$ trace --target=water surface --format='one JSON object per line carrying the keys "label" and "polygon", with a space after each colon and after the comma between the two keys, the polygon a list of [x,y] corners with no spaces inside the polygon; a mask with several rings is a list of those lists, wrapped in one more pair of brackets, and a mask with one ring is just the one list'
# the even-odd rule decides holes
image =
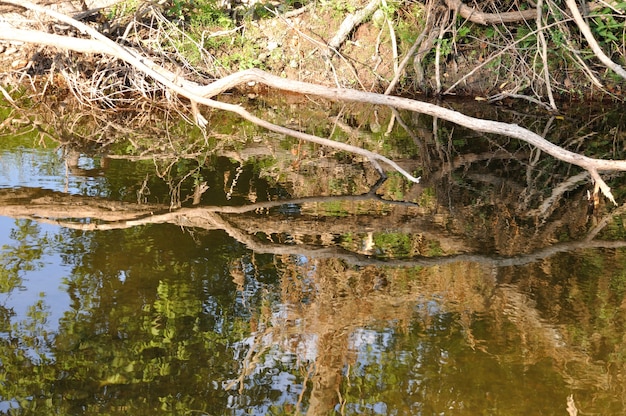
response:
{"label": "water surface", "polygon": [[[539,203],[550,195],[547,185],[580,174],[545,157],[531,169],[532,149],[513,144],[506,158],[486,139],[462,154],[468,133],[456,133],[448,148],[459,152],[449,167],[425,163],[425,154],[414,148],[412,161],[427,173],[423,184],[412,186],[393,176],[379,188],[369,166],[334,156],[318,164],[296,157],[280,177],[266,161],[213,155],[199,161],[177,161],[175,172],[152,160],[129,161],[36,144],[31,138],[13,138],[0,152],[0,363],[0,412],[14,414],[230,414],[561,415],[588,414],[619,415],[624,413],[626,257],[622,208],[588,206],[584,178],[541,215]],[[209,187],[194,204],[191,197],[201,181]],[[621,195],[619,176],[611,185]],[[489,160],[478,156],[491,151]]]}

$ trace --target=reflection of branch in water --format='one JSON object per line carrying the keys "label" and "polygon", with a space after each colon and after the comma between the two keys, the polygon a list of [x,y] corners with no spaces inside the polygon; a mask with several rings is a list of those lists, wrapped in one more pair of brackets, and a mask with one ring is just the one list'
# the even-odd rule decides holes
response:
{"label": "reflection of branch in water", "polygon": [[[397,267],[434,266],[462,262],[473,262],[499,267],[516,266],[528,264],[550,257],[558,253],[585,249],[626,247],[626,241],[599,241],[592,238],[611,220],[605,218],[583,241],[559,243],[530,253],[510,257],[475,254],[460,254],[436,257],[415,257],[408,259],[379,259],[352,252],[340,247],[322,247],[308,244],[284,245],[260,240],[235,226],[218,214],[238,214],[290,204],[299,204],[319,202],[380,200],[389,204],[415,207],[415,204],[401,201],[385,201],[375,193],[380,181],[368,194],[351,196],[308,197],[289,200],[263,202],[239,207],[198,207],[186,208],[170,211],[163,205],[142,205],[128,204],[89,197],[73,196],[52,192],[43,192],[38,189],[0,190],[0,214],[16,218],[28,218],[38,222],[59,225],[70,229],[87,230],[101,230],[124,229],[147,224],[169,223],[186,227],[195,227],[208,230],[221,229],[251,250],[260,253],[283,255],[303,255],[315,258],[339,258],[350,264],[362,266],[369,265],[383,265]],[[89,219],[91,222],[78,222],[77,219]],[[106,223],[97,223],[98,220],[110,221]],[[62,220],[58,218],[72,218],[72,220]]]}
{"label": "reflection of branch in water", "polygon": [[[606,390],[610,384],[608,373],[603,365],[591,362],[590,355],[574,347],[567,345],[559,328],[547,322],[543,319],[534,302],[515,285],[499,284],[494,294],[496,302],[492,302],[493,312],[498,315],[503,314],[517,327],[520,332],[526,354],[524,358],[530,362],[536,362],[551,356],[555,366],[571,388],[581,388],[581,384],[592,382],[596,386]],[[568,366],[573,363],[580,363],[585,365],[573,369]],[[571,375],[573,372],[579,373],[575,376]],[[584,373],[582,380],[580,372]]]}
{"label": "reflection of branch in water", "polygon": [[[132,226],[154,223],[176,222],[177,217],[199,217],[204,213],[240,214],[270,209],[287,205],[297,205],[309,203],[322,203],[368,201],[379,201],[389,205],[413,207],[419,206],[413,202],[387,200],[375,193],[386,180],[382,177],[372,187],[368,193],[360,195],[328,196],[317,196],[261,202],[242,206],[206,206],[190,208],[170,209],[169,206],[157,204],[134,204],[117,201],[112,201],[100,198],[66,194],[34,188],[22,188],[18,190],[0,189],[0,214],[18,218],[28,218],[41,222],[62,225],[68,228],[84,230],[103,230],[128,228]],[[108,223],[76,223],[69,221],[57,221],[50,218],[88,219],[106,221]]]}
{"label": "reflection of branch in water", "polygon": [[[436,266],[455,264],[461,269],[468,262],[496,267],[518,266],[533,263],[559,253],[585,249],[626,247],[626,241],[600,241],[591,239],[599,232],[594,229],[590,234],[592,238],[581,241],[556,244],[530,253],[511,257],[470,254],[451,255],[443,257],[416,257],[404,260],[382,260],[352,252],[340,247],[322,247],[311,245],[282,245],[262,240],[236,226],[222,214],[238,214],[289,203],[301,203],[376,199],[375,190],[370,194],[348,197],[303,198],[287,201],[273,201],[242,207],[201,207],[185,208],[169,212],[166,206],[126,204],[98,199],[25,189],[17,190],[0,190],[0,215],[10,215],[17,218],[30,218],[37,221],[53,223],[77,229],[129,228],[135,225],[157,223],[171,223],[206,229],[221,229],[249,249],[259,253],[306,256],[313,259],[338,259],[350,265],[364,266],[368,265],[393,267]],[[539,345],[531,359],[539,359],[544,356],[554,358],[560,373],[566,376],[572,373],[567,367],[571,362],[584,364],[588,356],[566,345],[561,345],[558,328],[545,323],[536,308],[518,288],[499,285],[497,292],[487,291],[481,293],[495,293],[503,308],[494,308],[495,313],[502,313],[518,328],[525,339],[532,339],[532,345]],[[350,296],[352,303],[340,313],[341,308],[331,301],[325,306],[323,299],[313,304],[323,312],[332,308],[333,314],[318,313],[311,318],[317,329],[324,328],[328,337],[361,324],[360,318],[351,321],[348,317],[357,308],[363,308],[363,291]],[[271,337],[275,341],[281,334],[272,332],[277,327],[269,325],[256,331],[249,342],[238,377],[225,384],[224,388],[241,388],[246,379],[260,369],[264,355],[271,347],[267,342]],[[379,292],[373,291],[377,296],[369,298],[371,304],[385,305],[385,311],[392,310],[394,304],[409,305],[416,297],[414,291],[405,298],[395,292],[386,298],[381,297]],[[315,380],[312,384],[321,386],[316,392],[321,392],[325,385],[315,384],[322,369],[332,370],[335,360],[323,367],[321,359],[315,362],[316,367],[311,367],[310,377]],[[589,370],[584,374],[598,386],[605,382],[604,375],[597,367],[587,366]],[[80,223],[57,218],[87,218],[91,221],[116,218],[122,218],[107,224]],[[313,319],[321,315],[342,316],[337,320],[321,321]],[[468,344],[475,347],[471,332],[466,332]],[[608,215],[598,227],[603,228],[611,221]],[[337,345],[336,338],[328,339],[328,345]],[[626,210],[626,205],[611,214],[616,215]],[[579,382],[572,376],[569,382],[573,387]],[[477,278],[487,279],[488,275],[480,274]],[[343,297],[342,304],[348,303],[348,297]],[[335,373],[325,372],[329,377]],[[328,273],[319,275],[328,278]],[[451,285],[447,279],[444,284]]]}
{"label": "reflection of branch in water", "polygon": [[574,176],[570,177],[556,186],[553,187],[550,197],[546,198],[538,208],[529,212],[529,216],[537,215],[541,218],[545,219],[554,211],[556,203],[563,195],[578,186],[580,182],[587,181],[590,177],[589,173],[586,170]]}
{"label": "reflection of branch in water", "polygon": [[588,241],[590,241],[611,222],[614,221],[614,218],[622,214],[626,211],[626,204],[624,204],[618,208],[607,214],[601,219],[600,219],[595,227],[589,231],[585,239]]}
{"label": "reflection of branch in water", "polygon": [[511,159],[518,160],[528,155],[528,152],[518,152],[514,154],[505,150],[497,150],[481,153],[470,153],[458,156],[453,159],[448,163],[443,165],[440,171],[439,171],[428,178],[431,182],[439,180],[445,176],[449,175],[455,170],[461,168],[459,167],[470,165],[477,162],[490,162],[496,160],[506,160]]}
{"label": "reflection of branch in water", "polygon": [[596,241],[598,240],[558,243],[531,253],[511,257],[474,254],[464,254],[436,257],[415,257],[404,260],[396,259],[382,260],[351,252],[339,247],[318,247],[305,244],[294,246],[288,246],[259,240],[252,236],[234,227],[219,215],[213,212],[211,221],[216,227],[225,231],[232,237],[250,249],[258,253],[284,255],[302,255],[314,258],[339,258],[350,264],[361,266],[372,265],[381,265],[395,267],[435,266],[461,262],[471,262],[498,267],[518,266],[533,263],[560,253],[585,249],[604,248],[615,248],[626,247],[626,241]]}
{"label": "reflection of branch in water", "polygon": [[[240,395],[243,393],[245,386],[245,379],[255,372],[255,370],[260,363],[263,355],[270,349],[271,345],[263,340],[268,337],[272,338],[274,331],[274,327],[268,327],[262,332],[253,333],[249,340],[248,350],[245,357],[241,361],[241,371],[238,377],[229,381],[224,383],[223,388],[227,391],[239,385],[238,391]],[[241,344],[246,344],[245,339]]]}

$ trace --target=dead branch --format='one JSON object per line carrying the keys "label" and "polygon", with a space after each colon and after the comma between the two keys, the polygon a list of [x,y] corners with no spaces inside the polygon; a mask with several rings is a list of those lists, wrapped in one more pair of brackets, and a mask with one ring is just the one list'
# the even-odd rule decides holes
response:
{"label": "dead branch", "polygon": [[521,10],[513,12],[493,13],[485,13],[465,5],[461,0],[445,0],[446,5],[452,10],[458,10],[458,13],[464,18],[474,23],[484,25],[488,25],[506,23],[511,23],[535,19],[537,13],[536,9]]}
{"label": "dead branch", "polygon": [[589,27],[582,16],[579,10],[575,0],[566,0],[566,3],[579,29],[587,41],[590,47],[598,59],[607,67],[622,77],[626,79],[626,70],[609,58],[600,47],[593,35]]}
{"label": "dead branch", "polygon": [[346,17],[340,26],[334,37],[328,42],[329,51],[335,51],[339,49],[348,36],[354,29],[357,26],[363,21],[374,13],[379,7],[382,0],[371,0],[364,8]]}
{"label": "dead branch", "polygon": [[537,0],[536,22],[538,33],[538,49],[543,65],[542,71],[551,109],[552,110],[557,110],[556,104],[554,98],[552,91],[549,71],[548,60],[547,44],[542,27],[543,23],[542,8],[543,10],[543,0]]}
{"label": "dead branch", "polygon": [[[25,1],[19,5],[40,13],[46,14],[72,26],[81,31],[90,35],[93,39],[80,39],[79,53],[85,48],[86,42],[92,42],[94,48],[100,47],[102,53],[108,54],[122,60],[151,77],[155,80],[171,90],[192,101],[213,108],[232,112],[257,125],[278,133],[363,156],[369,160],[380,174],[384,176],[384,172],[378,162],[382,162],[388,165],[411,181],[418,183],[420,178],[412,176],[393,161],[379,154],[354,146],[290,129],[285,127],[276,125],[253,115],[241,106],[219,102],[205,97],[209,94],[199,93],[205,89],[201,85],[186,79],[160,66],[146,57],[141,56],[133,50],[125,47],[114,42],[94,29],[70,17]],[[0,39],[35,43],[39,43],[38,39],[46,45],[45,38],[51,36],[47,33],[38,31],[29,31],[1,30]],[[72,42],[63,43],[66,49],[74,50]],[[14,0],[5,0],[6,3],[18,5]],[[24,36],[27,31],[28,35]]]}
{"label": "dead branch", "polygon": [[106,46],[88,39],[84,39],[52,34],[38,31],[17,29],[4,26],[0,26],[0,39],[4,40],[24,42],[70,50],[82,53],[93,53],[114,54],[114,51],[108,49]]}
{"label": "dead branch", "polygon": [[324,86],[289,80],[272,75],[257,69],[249,69],[225,77],[203,88],[200,92],[206,96],[212,96],[232,88],[244,82],[259,82],[274,88],[296,92],[309,95],[314,95],[335,101],[366,102],[371,104],[388,106],[421,113],[440,118],[479,132],[502,135],[525,141],[560,160],[580,167],[588,171],[594,179],[597,187],[596,191],[601,190],[605,196],[615,203],[609,188],[599,175],[598,171],[626,171],[626,160],[608,160],[592,158],[564,149],[550,142],[539,135],[518,125],[470,117],[459,112],[428,103],[400,97],[340,88],[329,88]]}
{"label": "dead branch", "polygon": [[[172,91],[194,102],[216,109],[232,112],[257,125],[278,133],[353,153],[368,158],[380,174],[385,175],[377,162],[383,162],[415,183],[419,181],[393,161],[376,153],[360,148],[276,125],[253,115],[240,106],[213,100],[211,97],[242,84],[253,82],[261,83],[273,88],[308,95],[313,95],[335,101],[361,102],[377,105],[382,105],[421,113],[446,120],[476,131],[507,136],[524,141],[560,160],[580,167],[588,171],[595,183],[595,193],[601,190],[604,195],[615,204],[615,200],[608,186],[600,176],[598,171],[626,171],[626,160],[607,160],[592,158],[569,151],[548,141],[539,135],[518,125],[475,118],[434,104],[405,98],[342,88],[334,88],[281,78],[257,69],[250,69],[232,74],[207,85],[197,84],[161,67],[149,59],[130,49],[116,43],[92,28],[67,16],[28,2],[20,3],[16,0],[4,0],[1,2],[21,6],[52,17],[73,26],[83,33],[90,35],[92,39],[80,39],[80,49],[84,49],[87,42],[92,42],[103,53],[111,55],[125,62],[146,74]],[[35,31],[23,38],[24,31],[5,31],[0,32],[0,38],[14,40],[47,44],[44,38],[51,38],[48,33]],[[63,44],[69,49],[75,50],[71,41]]]}

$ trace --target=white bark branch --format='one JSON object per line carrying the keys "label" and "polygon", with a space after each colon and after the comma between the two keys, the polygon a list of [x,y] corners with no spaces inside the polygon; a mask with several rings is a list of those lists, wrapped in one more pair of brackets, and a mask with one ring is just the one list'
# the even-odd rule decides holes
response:
{"label": "white bark branch", "polygon": [[[384,173],[377,162],[383,162],[413,182],[419,182],[420,178],[412,175],[393,161],[377,153],[362,148],[312,135],[276,125],[253,115],[240,106],[221,102],[207,98],[208,94],[198,93],[204,89],[199,84],[191,82],[161,67],[147,58],[139,56],[136,52],[114,42],[94,29],[70,17],[28,2],[19,3],[13,0],[7,0],[2,2],[21,6],[48,15],[73,26],[77,29],[92,36],[93,40],[69,38],[80,42],[63,42],[61,47],[82,52],[87,49],[92,50],[98,50],[102,53],[111,55],[128,63],[151,77],[173,91],[189,99],[192,103],[203,104],[213,108],[232,112],[255,124],[275,132],[366,157],[382,176]],[[17,31],[9,30],[5,35],[11,40],[47,44],[46,39],[50,37],[48,33],[36,31]],[[93,43],[88,47],[88,42]]]}
{"label": "white bark branch", "polygon": [[494,13],[486,13],[466,5],[460,0],[444,0],[449,9],[453,10],[457,10],[462,17],[474,23],[484,25],[488,25],[519,22],[534,19],[536,15],[536,10],[534,9],[521,10],[512,12]]}
{"label": "white bark branch", "polygon": [[576,23],[596,57],[607,67],[622,77],[626,79],[626,70],[616,63],[611,60],[603,51],[594,37],[589,27],[584,20],[579,10],[575,0],[566,0],[566,3]]}
{"label": "white bark branch", "polygon": [[350,33],[364,20],[373,14],[380,6],[382,0],[371,0],[363,9],[359,10],[354,13],[347,16],[344,20],[333,38],[328,42],[328,46],[331,51],[339,50],[341,46],[345,41]]}
{"label": "white bark branch", "polygon": [[[70,24],[82,32],[91,35],[93,40],[82,39],[75,44],[69,41],[63,44],[69,49],[76,50],[87,48],[87,41],[99,46],[100,52],[112,55],[142,71],[164,86],[194,102],[218,109],[235,113],[243,118],[269,130],[297,138],[346,151],[366,157],[376,166],[379,161],[387,164],[411,181],[418,182],[420,178],[415,178],[391,160],[376,153],[350,145],[300,132],[276,125],[253,115],[240,106],[216,101],[210,98],[222,92],[248,82],[258,82],[273,88],[309,95],[313,95],[335,101],[362,102],[418,112],[449,121],[476,131],[507,136],[527,142],[556,158],[587,170],[596,183],[596,191],[601,190],[605,196],[615,203],[609,188],[600,176],[598,171],[626,171],[626,160],[608,160],[591,158],[562,148],[548,141],[539,135],[518,125],[475,118],[437,105],[405,98],[342,88],[334,88],[281,78],[257,69],[251,69],[235,73],[204,86],[189,81],[157,65],[145,57],[140,56],[134,51],[117,44],[92,28],[69,17],[27,2],[20,3],[16,0],[2,0],[2,2],[21,6],[53,17],[63,22]],[[30,34],[21,39],[16,39],[18,33],[12,30],[10,39],[37,42]],[[39,32],[40,36],[50,38],[50,34]]]}
{"label": "white bark branch", "polygon": [[38,31],[17,29],[4,27],[0,27],[0,39],[10,41],[18,41],[59,48],[84,53],[97,53],[112,54],[114,51],[108,49],[106,46],[89,39],[83,39],[57,35]]}

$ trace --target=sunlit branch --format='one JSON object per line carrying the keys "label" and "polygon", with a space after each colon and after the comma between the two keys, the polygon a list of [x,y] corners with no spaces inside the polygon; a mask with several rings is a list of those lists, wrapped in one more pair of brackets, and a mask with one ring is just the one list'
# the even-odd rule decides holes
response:
{"label": "sunlit branch", "polygon": [[[420,180],[404,170],[395,162],[374,152],[357,147],[312,135],[276,125],[251,114],[241,106],[217,101],[211,98],[220,93],[245,83],[258,82],[273,88],[326,98],[334,101],[363,102],[376,105],[382,105],[417,112],[444,119],[476,131],[501,135],[525,141],[557,159],[580,167],[588,171],[595,182],[595,192],[601,191],[611,201],[616,204],[610,189],[599,174],[600,171],[626,171],[626,161],[597,159],[572,152],[552,143],[535,133],[518,125],[470,117],[459,112],[430,103],[399,97],[341,88],[333,88],[282,78],[257,69],[250,69],[232,74],[207,85],[200,85],[187,80],[165,69],[134,51],[114,42],[94,29],[67,16],[28,2],[21,3],[16,0],[2,0],[6,3],[20,6],[48,15],[73,26],[79,30],[90,35],[96,43],[101,44],[102,51],[124,61],[148,75],[172,91],[196,103],[205,105],[209,107],[235,113],[248,121],[272,131],[360,155],[370,160],[379,173],[385,176],[378,162],[385,163],[414,183]],[[6,39],[21,40],[32,42],[32,39],[19,39],[11,33],[2,32]],[[199,113],[195,115],[195,120],[205,120]],[[39,32],[42,37],[50,36],[46,33]]]}

